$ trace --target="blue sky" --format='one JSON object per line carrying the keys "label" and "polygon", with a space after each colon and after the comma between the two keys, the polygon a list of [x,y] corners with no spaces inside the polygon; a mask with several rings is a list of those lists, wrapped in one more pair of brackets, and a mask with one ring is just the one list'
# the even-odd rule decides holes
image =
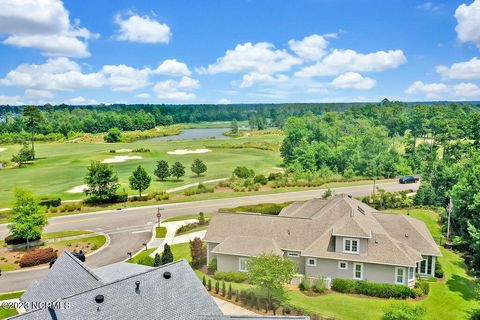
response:
{"label": "blue sky", "polygon": [[480,1],[404,1],[262,0],[148,1],[0,0],[0,104],[49,103],[87,104],[92,103],[211,103],[380,101],[384,97],[406,101],[435,100],[480,100]]}

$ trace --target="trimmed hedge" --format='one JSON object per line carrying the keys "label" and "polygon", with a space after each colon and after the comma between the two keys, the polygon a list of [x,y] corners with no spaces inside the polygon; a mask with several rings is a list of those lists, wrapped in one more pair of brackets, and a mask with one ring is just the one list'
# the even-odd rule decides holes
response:
{"label": "trimmed hedge", "polygon": [[409,287],[403,285],[399,285],[379,283],[375,283],[362,280],[354,280],[337,278],[332,280],[332,290],[342,293],[348,293],[359,294],[376,297],[384,298],[388,298],[405,299],[409,297],[413,298],[417,298],[417,292]]}
{"label": "trimmed hedge", "polygon": [[217,280],[224,280],[228,282],[233,282],[231,281],[238,283],[244,282],[247,278],[245,273],[241,272],[229,272],[215,271],[214,274],[214,278]]}
{"label": "trimmed hedge", "polygon": [[[14,238],[11,234],[4,239],[4,240],[7,245],[11,245],[22,244],[27,243],[27,239],[21,238]],[[35,241],[40,239],[40,237],[38,237],[34,239],[30,239],[30,242]]]}
{"label": "trimmed hedge", "polygon": [[46,248],[44,249],[37,249],[33,251],[30,251],[26,253],[21,257],[20,262],[20,267],[29,267],[38,265],[51,262],[57,258],[57,253],[52,249],[54,248]]}

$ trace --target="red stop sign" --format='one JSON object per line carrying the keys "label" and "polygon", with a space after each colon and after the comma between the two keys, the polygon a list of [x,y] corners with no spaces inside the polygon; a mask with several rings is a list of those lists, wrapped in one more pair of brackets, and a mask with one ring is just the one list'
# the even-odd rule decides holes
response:
{"label": "red stop sign", "polygon": [[161,217],[161,213],[159,212],[156,214],[157,218],[160,218]]}

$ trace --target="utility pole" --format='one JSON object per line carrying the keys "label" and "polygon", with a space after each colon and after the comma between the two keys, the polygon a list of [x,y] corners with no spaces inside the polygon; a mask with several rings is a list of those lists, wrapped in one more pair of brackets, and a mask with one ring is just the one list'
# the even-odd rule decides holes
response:
{"label": "utility pole", "polygon": [[453,207],[453,205],[451,197],[449,199],[449,203],[447,207],[448,213],[447,230],[447,243],[450,239],[450,226],[451,214]]}

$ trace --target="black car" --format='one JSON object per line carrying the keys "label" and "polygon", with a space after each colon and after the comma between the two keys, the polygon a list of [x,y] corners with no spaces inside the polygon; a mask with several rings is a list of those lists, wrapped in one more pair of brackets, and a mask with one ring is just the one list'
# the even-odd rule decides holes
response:
{"label": "black car", "polygon": [[415,183],[419,181],[419,179],[418,177],[410,176],[407,176],[400,178],[399,181],[400,184],[404,184]]}

